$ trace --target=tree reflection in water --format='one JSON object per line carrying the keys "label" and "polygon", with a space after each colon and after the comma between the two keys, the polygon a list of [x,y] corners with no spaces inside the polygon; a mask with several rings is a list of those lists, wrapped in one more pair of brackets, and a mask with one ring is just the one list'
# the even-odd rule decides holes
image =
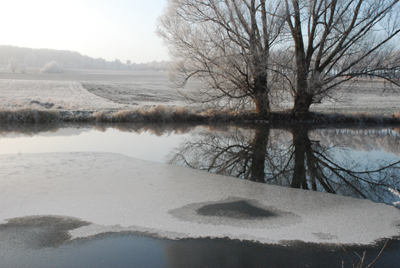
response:
{"label": "tree reflection in water", "polygon": [[[224,175],[233,176],[253,181],[308,190],[321,191],[368,199],[381,202],[391,202],[395,201],[387,187],[399,188],[400,182],[400,163],[399,158],[370,160],[367,156],[354,158],[350,156],[355,154],[349,145],[349,141],[364,140],[361,145],[365,147],[365,137],[360,138],[360,136],[370,135],[376,131],[382,136],[381,130],[355,132],[351,130],[332,130],[336,138],[327,142],[326,129],[315,130],[308,126],[301,126],[278,129],[272,129],[268,126],[262,126],[254,129],[232,128],[226,131],[213,131],[201,133],[186,141],[173,151],[169,157],[169,163],[183,165]],[[400,137],[396,133],[394,137],[387,134],[387,139],[395,139],[394,143],[398,144]]]}

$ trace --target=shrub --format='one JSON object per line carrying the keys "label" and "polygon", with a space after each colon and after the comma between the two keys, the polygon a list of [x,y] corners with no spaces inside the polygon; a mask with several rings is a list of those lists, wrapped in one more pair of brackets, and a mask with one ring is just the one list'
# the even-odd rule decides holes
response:
{"label": "shrub", "polygon": [[41,69],[40,69],[39,73],[63,73],[63,69],[59,63],[55,61],[51,61],[51,62],[46,63],[44,67]]}

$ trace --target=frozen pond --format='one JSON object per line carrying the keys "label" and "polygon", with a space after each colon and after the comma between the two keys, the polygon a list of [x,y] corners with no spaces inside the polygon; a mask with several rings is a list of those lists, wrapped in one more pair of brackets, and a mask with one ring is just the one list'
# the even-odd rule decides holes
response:
{"label": "frozen pond", "polygon": [[[2,165],[0,176],[0,258],[10,266],[44,267],[46,259],[53,261],[64,267],[102,267],[117,265],[111,258],[118,252],[121,256],[118,266],[189,267],[201,267],[213,261],[222,267],[294,266],[289,260],[283,261],[288,253],[298,259],[299,267],[318,266],[328,260],[335,267],[340,267],[342,258],[345,262],[347,257],[338,245],[344,245],[352,253],[366,250],[370,261],[378,254],[383,241],[400,235],[400,211],[391,204],[399,199],[388,191],[388,187],[400,189],[400,134],[397,128],[332,128],[252,126],[209,125],[117,124],[71,125],[0,126],[0,158]],[[395,239],[390,242],[381,258],[381,266],[391,264],[399,258],[399,246]],[[276,262],[262,256],[261,251],[278,256]],[[122,245],[144,252],[133,256]],[[96,256],[101,256],[102,265],[95,261]],[[325,256],[317,261],[316,255]],[[212,251],[221,252],[217,257]]]}

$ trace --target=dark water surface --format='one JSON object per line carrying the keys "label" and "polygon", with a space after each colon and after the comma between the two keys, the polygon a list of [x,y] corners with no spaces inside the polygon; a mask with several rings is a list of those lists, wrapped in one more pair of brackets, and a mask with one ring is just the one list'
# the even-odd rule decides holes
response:
{"label": "dark water surface", "polygon": [[[375,128],[360,127],[334,128],[317,128],[309,126],[251,126],[211,125],[117,124],[73,125],[50,125],[0,126],[0,154],[91,151],[114,152],[146,160],[185,166],[262,183],[349,196],[390,204],[399,200],[387,188],[400,189],[400,128],[391,127]],[[105,234],[90,238],[70,241],[66,231],[72,223],[40,221],[0,224],[0,259],[3,263],[0,267],[342,267],[342,260],[347,268],[360,261],[355,252],[361,255],[366,251],[366,263],[370,263],[379,253],[385,241],[381,241],[374,246],[366,247],[308,244],[300,242],[290,242],[286,246],[269,245],[225,239],[185,239],[176,241],[156,238],[150,235],[129,233]],[[230,217],[270,217],[272,212],[259,210],[246,203],[235,202],[205,207],[200,213],[215,215],[228,211]],[[400,240],[392,239],[388,244],[373,267],[400,267]],[[23,254],[16,255],[17,249],[23,247]],[[4,244],[13,245],[5,249]]]}
{"label": "dark water surface", "polygon": [[225,239],[186,239],[176,240],[162,239],[143,234],[125,233],[107,233],[88,238],[70,241],[66,231],[89,224],[78,220],[69,218],[45,216],[14,220],[0,226],[0,253],[1,267],[110,267],[352,267],[353,263],[360,264],[360,257],[365,253],[365,263],[369,264],[374,261],[381,251],[383,247],[385,248],[373,267],[399,267],[400,253],[400,243],[397,239],[389,241],[385,247],[383,242],[370,247],[329,245],[323,245],[298,242],[289,242],[285,245],[267,245],[245,241]]}
{"label": "dark water surface", "polygon": [[[361,263],[360,257],[365,252],[365,263],[370,264],[379,255],[382,248],[382,243],[373,247],[326,246],[298,242],[287,246],[277,245],[266,245],[244,241],[224,239],[190,239],[174,240],[160,239],[148,236],[127,233],[105,234],[88,239],[76,240],[62,244],[57,247],[25,249],[23,254],[9,256],[1,267],[101,267],[215,267],[352,267],[353,263]],[[390,241],[372,267],[399,267],[400,253],[400,243],[396,241]]]}

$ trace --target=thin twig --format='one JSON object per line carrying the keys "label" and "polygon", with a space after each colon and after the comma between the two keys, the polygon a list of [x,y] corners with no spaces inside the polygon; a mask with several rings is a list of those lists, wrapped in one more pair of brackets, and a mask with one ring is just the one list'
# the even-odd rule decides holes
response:
{"label": "thin twig", "polygon": [[377,260],[381,255],[382,253],[389,241],[389,239],[387,239],[386,243],[385,243],[380,252],[377,256],[366,268],[368,268],[372,266]]}

